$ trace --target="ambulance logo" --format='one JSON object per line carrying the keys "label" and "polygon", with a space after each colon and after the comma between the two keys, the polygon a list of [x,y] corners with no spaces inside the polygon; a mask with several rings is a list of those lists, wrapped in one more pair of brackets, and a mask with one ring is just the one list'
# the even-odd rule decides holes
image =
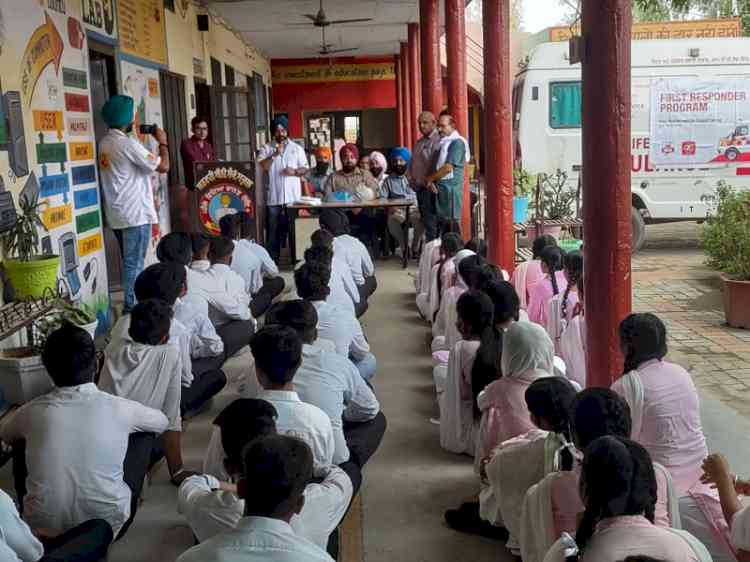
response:
{"label": "ambulance logo", "polygon": [[692,141],[687,141],[682,143],[681,151],[683,156],[695,156],[697,148],[696,146],[696,142]]}

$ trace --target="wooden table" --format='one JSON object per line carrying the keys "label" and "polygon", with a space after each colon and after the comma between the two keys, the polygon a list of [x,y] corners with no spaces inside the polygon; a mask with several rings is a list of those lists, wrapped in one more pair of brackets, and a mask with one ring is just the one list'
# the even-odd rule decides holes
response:
{"label": "wooden table", "polygon": [[401,208],[405,210],[406,219],[403,226],[404,230],[404,244],[402,248],[402,267],[407,268],[409,253],[408,233],[410,208],[417,204],[416,200],[406,199],[376,199],[371,201],[323,202],[318,205],[311,205],[303,203],[294,203],[286,207],[289,220],[289,233],[290,255],[293,266],[297,261],[295,224],[300,210],[315,211],[321,211],[331,209],[335,209],[344,211],[358,209],[380,209]]}

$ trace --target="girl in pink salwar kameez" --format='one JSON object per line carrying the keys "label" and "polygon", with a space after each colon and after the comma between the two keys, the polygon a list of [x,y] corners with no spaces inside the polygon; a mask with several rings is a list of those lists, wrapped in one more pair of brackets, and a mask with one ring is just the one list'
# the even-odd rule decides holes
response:
{"label": "girl in pink salwar kameez", "polygon": [[564,252],[558,247],[547,247],[542,253],[541,260],[544,277],[529,288],[529,300],[527,311],[530,321],[537,323],[546,329],[549,310],[549,303],[554,296],[567,291],[567,281],[563,269]]}
{"label": "girl in pink salwar kameez", "polygon": [[657,482],[651,459],[647,451],[636,442],[620,437],[607,436],[596,439],[586,448],[581,475],[581,490],[585,508],[574,539],[567,533],[552,546],[544,558],[544,562],[618,562],[630,556],[646,556],[671,562],[709,562],[712,558],[705,547],[694,537],[687,532],[656,526],[654,522],[657,497]]}
{"label": "girl in pink salwar kameez", "polygon": [[586,335],[585,312],[583,304],[584,298],[584,290],[583,277],[580,277],[577,282],[578,294],[578,302],[573,309],[573,316],[564,329],[560,338],[560,345],[559,354],[566,365],[566,375],[569,379],[578,383],[582,388],[586,388]]}
{"label": "girl in pink salwar kameez", "polygon": [[548,246],[557,246],[557,240],[549,234],[536,238],[532,244],[532,260],[520,263],[513,272],[511,282],[515,288],[519,296],[521,309],[526,310],[528,305],[529,291],[532,286],[545,275],[542,271],[540,258],[543,250]]}
{"label": "girl in pink salwar kameez", "polygon": [[[446,232],[441,238],[440,251],[440,260],[431,268],[430,277],[427,287],[422,286],[422,290],[417,296],[417,306],[421,314],[428,322],[432,323],[435,315],[439,307],[439,301],[444,281],[448,281],[450,287],[450,280],[454,272],[453,257],[462,249],[463,243],[459,235],[454,232]],[[442,271],[446,271],[445,277]]]}
{"label": "girl in pink salwar kameez", "polygon": [[579,304],[578,283],[583,277],[583,254],[578,250],[564,255],[564,274],[567,284],[566,289],[553,296],[549,302],[546,329],[555,346],[556,355],[561,355],[561,340],[562,334],[573,318]]}
{"label": "girl in pink salwar kameez", "polygon": [[665,325],[653,314],[630,314],[620,325],[620,341],[625,360],[625,375],[613,384],[612,388],[627,400],[631,409],[633,421],[632,437],[646,448],[654,460],[669,469],[679,494],[682,526],[705,544],[716,562],[735,562],[736,556],[729,535],[729,529],[723,516],[717,491],[701,481],[703,460],[709,455],[701,424],[699,398],[691,377],[681,366],[663,361],[667,353],[667,338]]}

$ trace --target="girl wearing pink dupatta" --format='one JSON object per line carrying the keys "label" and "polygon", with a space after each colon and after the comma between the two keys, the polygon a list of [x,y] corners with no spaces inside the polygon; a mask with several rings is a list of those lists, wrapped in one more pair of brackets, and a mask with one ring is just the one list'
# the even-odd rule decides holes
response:
{"label": "girl wearing pink dupatta", "polygon": [[584,296],[583,277],[579,277],[577,284],[579,300],[573,310],[573,317],[567,324],[561,335],[559,354],[566,364],[566,374],[568,378],[580,384],[582,388],[586,388],[586,328],[583,302]]}
{"label": "girl wearing pink dupatta", "polygon": [[[429,322],[432,323],[439,306],[443,288],[443,282],[448,281],[448,288],[451,284],[452,275],[455,271],[453,263],[453,258],[462,247],[463,243],[459,235],[454,232],[447,232],[441,236],[440,255],[440,259],[438,263],[431,268],[429,285],[427,291],[423,291],[417,295],[417,305],[421,315]],[[444,277],[443,271],[446,272]]]}
{"label": "girl wearing pink dupatta", "polygon": [[654,314],[630,314],[620,325],[620,341],[625,360],[625,375],[613,384],[612,389],[626,399],[630,405],[633,419],[632,437],[646,448],[654,460],[669,469],[680,497],[680,510],[683,527],[705,544],[716,562],[733,562],[737,558],[731,543],[729,528],[723,516],[717,491],[701,481],[703,460],[708,456],[706,441],[701,427],[699,397],[689,374],[680,366],[663,361],[667,353],[667,338],[665,325]]}
{"label": "girl wearing pink dupatta", "polygon": [[417,295],[421,293],[429,294],[430,274],[433,266],[438,263],[440,256],[440,237],[430,241],[424,244],[420,258],[419,264],[415,278],[415,287]]}
{"label": "girl wearing pink dupatta", "polygon": [[547,323],[549,302],[554,296],[567,291],[567,281],[563,272],[563,263],[564,253],[559,247],[546,247],[542,253],[541,260],[544,277],[533,285],[529,291],[529,301],[527,309],[530,321],[534,322],[546,328]]}
{"label": "girl wearing pink dupatta", "polygon": [[672,562],[709,562],[712,558],[705,547],[694,537],[687,532],[655,526],[654,522],[657,497],[657,482],[652,462],[647,451],[636,442],[621,437],[607,436],[596,439],[586,448],[581,475],[581,488],[585,509],[574,539],[567,533],[552,546],[544,558],[544,562],[618,562],[630,556],[646,556]]}
{"label": "girl wearing pink dupatta", "polygon": [[535,239],[532,244],[532,260],[520,263],[514,270],[511,281],[519,296],[521,309],[526,310],[528,305],[529,293],[530,288],[538,281],[544,277],[544,273],[542,271],[540,258],[543,250],[548,246],[556,246],[557,242],[555,238],[550,235],[544,235]]}
{"label": "girl wearing pink dupatta", "polygon": [[583,254],[579,251],[569,252],[564,257],[564,274],[567,285],[565,290],[552,297],[549,302],[547,321],[545,327],[550,337],[554,341],[556,354],[560,356],[562,333],[571,321],[579,304],[578,282],[583,277]]}

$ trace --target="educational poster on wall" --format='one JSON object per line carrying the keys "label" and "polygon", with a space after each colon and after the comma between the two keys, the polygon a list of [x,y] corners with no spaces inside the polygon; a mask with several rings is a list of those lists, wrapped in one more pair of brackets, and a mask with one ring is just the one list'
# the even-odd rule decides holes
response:
{"label": "educational poster on wall", "polygon": [[167,64],[167,43],[163,0],[117,0],[117,15],[119,34],[119,44],[122,52],[154,63]]}
{"label": "educational poster on wall", "polygon": [[[160,93],[159,71],[127,61],[121,61],[122,93],[133,97],[135,104],[135,123],[133,129],[133,133],[144,146],[154,154],[158,156],[158,144],[152,135],[143,135],[139,133],[139,125],[144,124],[151,124],[163,128],[163,120]],[[151,182],[155,204],[159,218],[159,224],[153,225],[151,244],[147,261],[153,261],[155,248],[161,236],[168,232],[170,224],[167,178],[166,174],[153,173],[151,177]]]}
{"label": "educational poster on wall", "polygon": [[215,162],[195,162],[196,189],[199,221],[205,232],[211,235],[220,235],[219,221],[226,216],[246,212],[255,218],[256,214],[254,173],[255,167],[255,162]]}
{"label": "educational poster on wall", "polygon": [[690,78],[670,78],[655,80],[651,86],[651,160],[658,166],[676,166],[731,163],[750,161],[750,80],[730,78],[706,81]]}
{"label": "educational poster on wall", "polygon": [[116,39],[117,36],[115,0],[80,0],[82,4],[82,18],[85,29],[93,31],[109,39]]}
{"label": "educational poster on wall", "polygon": [[0,179],[18,202],[18,196],[37,196],[42,205],[42,220],[48,230],[41,233],[41,250],[60,255],[61,263],[58,273],[58,288],[75,302],[96,310],[101,331],[109,325],[109,297],[96,164],[96,155],[90,97],[86,39],[81,18],[80,3],[61,0],[18,2],[0,0],[0,64],[2,112],[0,116]]}

